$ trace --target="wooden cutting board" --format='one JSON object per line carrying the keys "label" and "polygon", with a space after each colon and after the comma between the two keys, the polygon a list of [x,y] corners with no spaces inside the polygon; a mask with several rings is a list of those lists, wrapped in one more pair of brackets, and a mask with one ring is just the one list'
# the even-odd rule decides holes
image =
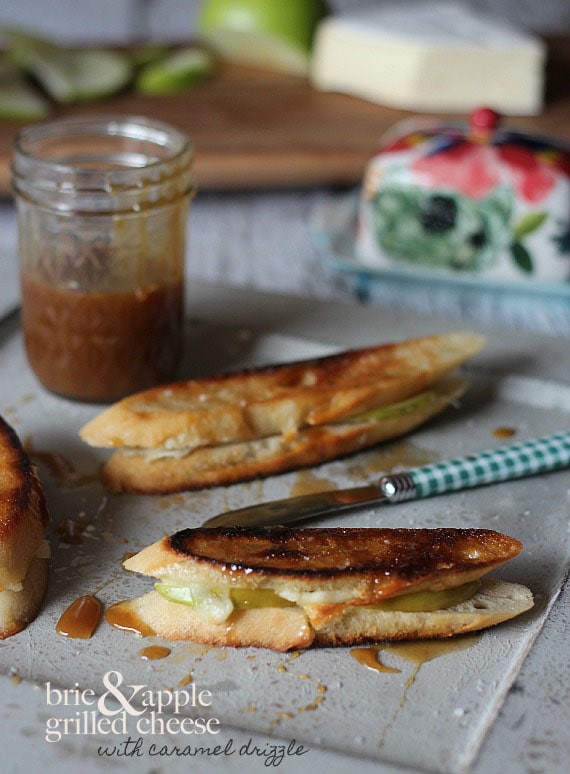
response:
{"label": "wooden cutting board", "polygon": [[[171,123],[189,134],[196,149],[196,174],[200,190],[232,190],[265,187],[347,186],[357,184],[367,160],[377,148],[382,134],[397,121],[413,114],[380,106],[345,95],[317,92],[304,79],[283,74],[227,66],[205,85],[174,96],[150,97],[126,93],[104,102],[61,109],[57,115],[109,112],[146,115]],[[551,41],[547,81],[547,103],[543,114],[534,118],[509,119],[506,123],[515,127],[570,139],[570,40]],[[9,162],[13,137],[18,128],[17,124],[0,122],[0,195],[9,196]]]}

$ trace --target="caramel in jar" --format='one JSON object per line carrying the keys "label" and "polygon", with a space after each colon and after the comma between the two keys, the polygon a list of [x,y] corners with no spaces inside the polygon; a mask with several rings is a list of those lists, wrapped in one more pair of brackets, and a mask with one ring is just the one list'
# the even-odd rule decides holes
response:
{"label": "caramel in jar", "polygon": [[110,402],[131,393],[174,378],[182,347],[183,281],[153,286],[141,291],[80,292],[48,284],[22,273],[22,319],[25,343],[29,363],[40,381],[50,390],[66,397],[95,402]]}

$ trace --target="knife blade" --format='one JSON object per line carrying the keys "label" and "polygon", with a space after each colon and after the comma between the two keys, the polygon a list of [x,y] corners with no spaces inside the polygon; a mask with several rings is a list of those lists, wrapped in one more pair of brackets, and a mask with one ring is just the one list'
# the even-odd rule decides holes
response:
{"label": "knife blade", "polygon": [[361,487],[325,491],[257,504],[217,515],[205,521],[203,527],[254,526],[274,526],[350,510],[364,504],[377,505],[402,502],[529,476],[561,469],[570,465],[570,431],[564,431],[545,437],[499,447],[464,457],[460,457],[384,476],[377,481]]}

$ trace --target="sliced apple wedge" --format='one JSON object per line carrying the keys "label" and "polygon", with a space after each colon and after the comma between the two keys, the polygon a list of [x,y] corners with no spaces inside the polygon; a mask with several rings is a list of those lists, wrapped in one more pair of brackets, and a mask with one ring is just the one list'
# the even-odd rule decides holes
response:
{"label": "sliced apple wedge", "polygon": [[145,65],[138,74],[135,83],[136,89],[142,93],[152,95],[167,94],[177,92],[199,84],[206,80],[213,74],[215,66],[214,57],[210,51],[201,46],[193,46],[177,50]]}
{"label": "sliced apple wedge", "polygon": [[40,93],[29,84],[18,68],[8,61],[0,60],[0,119],[24,122],[31,122],[45,118],[50,113],[50,104]]}
{"label": "sliced apple wedge", "polygon": [[57,102],[66,103],[89,100],[108,96],[118,91],[128,84],[132,76],[132,66],[128,57],[117,51],[98,49],[71,49],[41,38],[18,31],[2,31],[8,45],[7,52],[8,56],[14,64],[34,77],[47,93]]}

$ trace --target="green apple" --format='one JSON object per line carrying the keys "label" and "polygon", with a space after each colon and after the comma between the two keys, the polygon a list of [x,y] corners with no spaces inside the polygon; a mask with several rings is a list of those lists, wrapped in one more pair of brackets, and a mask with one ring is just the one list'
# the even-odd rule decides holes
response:
{"label": "green apple", "polygon": [[2,60],[0,64],[0,119],[13,120],[24,122],[39,120],[45,118],[50,112],[50,103],[32,87],[28,83],[19,70],[10,62]]}
{"label": "green apple", "polygon": [[193,46],[177,50],[146,64],[138,73],[135,84],[138,91],[145,94],[156,95],[173,93],[200,84],[211,76],[214,71],[214,57],[210,51],[198,46]]}
{"label": "green apple", "polygon": [[222,58],[240,63],[290,72],[299,75],[306,75],[308,71],[314,34],[318,24],[329,12],[326,0],[204,0],[198,19],[198,30],[201,37],[217,51]]}
{"label": "green apple", "polygon": [[129,83],[132,75],[131,64],[127,57],[116,51],[97,49],[71,49],[42,38],[16,30],[2,30],[7,42],[7,55],[15,65],[34,77],[51,97],[58,102],[65,103],[101,98],[117,92]]}

